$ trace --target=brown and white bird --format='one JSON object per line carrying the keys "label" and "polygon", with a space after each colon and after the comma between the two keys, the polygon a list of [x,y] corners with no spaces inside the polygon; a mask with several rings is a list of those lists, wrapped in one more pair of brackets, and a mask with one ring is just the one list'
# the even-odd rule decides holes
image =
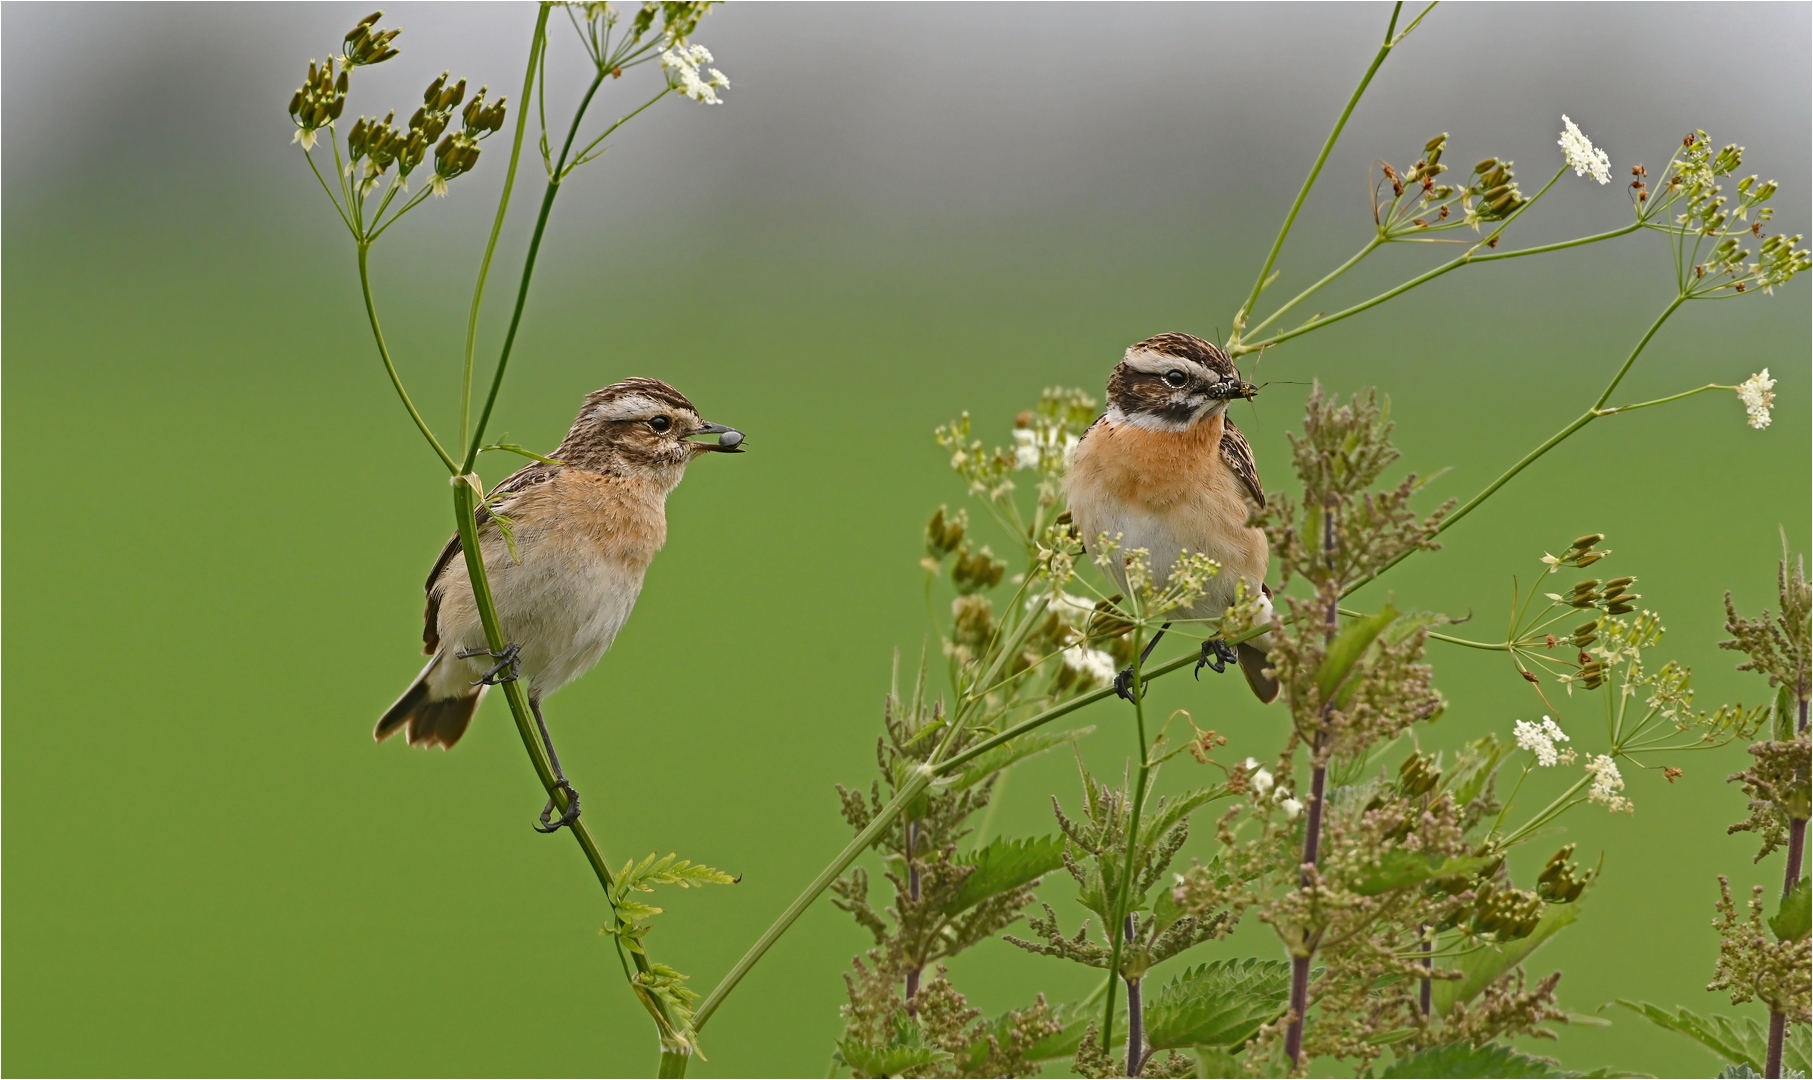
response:
{"label": "brown and white bird", "polygon": [[[1229,357],[1214,344],[1185,333],[1165,333],[1129,346],[1107,383],[1107,410],[1087,431],[1075,449],[1064,481],[1072,518],[1087,548],[1103,536],[1119,537],[1122,549],[1143,548],[1149,552],[1155,581],[1161,587],[1183,552],[1201,553],[1222,565],[1199,601],[1174,613],[1174,619],[1218,619],[1234,601],[1238,582],[1245,581],[1249,595],[1270,596],[1263,583],[1270,557],[1265,532],[1249,523],[1252,515],[1266,503],[1251,447],[1226,414],[1230,401],[1255,397],[1258,388],[1243,381]],[[1254,694],[1265,703],[1276,699],[1279,687],[1267,666],[1263,637],[1233,648],[1217,637],[1203,643],[1203,663],[1220,672],[1226,661],[1237,660]],[[1110,568],[1123,590],[1127,587],[1124,565]],[[1127,696],[1125,672],[1116,687]]]}
{"label": "brown and white bird", "polygon": [[[637,600],[648,567],[666,540],[665,502],[692,460],[708,452],[742,452],[742,432],[702,420],[692,403],[670,384],[638,377],[590,393],[564,441],[551,457],[560,463],[533,462],[496,486],[477,515],[480,546],[500,624],[509,644],[501,654],[491,654],[475,603],[459,534],[449,539],[427,578],[424,644],[430,659],[414,682],[378,721],[373,735],[379,742],[403,730],[410,745],[451,747],[463,736],[489,685],[521,677],[559,779],[572,800],[555,829],[577,817],[578,802],[560,772],[539,706],[543,699],[591,668],[611,645]],[[498,515],[509,524],[510,540],[499,527]],[[693,441],[700,435],[715,435],[715,441]]]}

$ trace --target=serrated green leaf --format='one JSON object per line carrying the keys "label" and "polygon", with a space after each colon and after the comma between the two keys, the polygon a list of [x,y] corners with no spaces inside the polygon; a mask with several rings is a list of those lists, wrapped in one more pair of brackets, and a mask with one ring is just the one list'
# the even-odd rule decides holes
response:
{"label": "serrated green leaf", "polygon": [[[1702,1016],[1680,1006],[1672,1013],[1651,1003],[1617,999],[1616,1004],[1635,1012],[1656,1025],[1688,1037],[1732,1064],[1745,1066],[1759,1076],[1767,1054],[1767,1030],[1758,1020],[1747,1016],[1735,1020],[1718,1014]],[[1809,1059],[1813,1054],[1809,1028],[1797,1025],[1792,1027],[1783,1047],[1784,1071],[1797,1071],[1804,1075],[1809,1071]]]}
{"label": "serrated green leaf", "polygon": [[1315,675],[1320,700],[1327,701],[1334,699],[1337,690],[1345,683],[1361,656],[1378,636],[1400,613],[1388,605],[1378,613],[1355,621],[1341,630],[1329,646],[1326,654]]}
{"label": "serrated green leaf", "polygon": [[1290,981],[1289,962],[1247,959],[1210,962],[1182,972],[1146,1001],[1145,1010],[1147,1036],[1154,1049],[1181,1049],[1196,1046],[1239,1046],[1286,1010]]}
{"label": "serrated green leaf", "polygon": [[867,1047],[853,1040],[846,1039],[838,1044],[837,1058],[853,1071],[872,1076],[888,1077],[905,1076],[951,1061],[952,1057],[950,1053],[930,1047],[897,1045],[880,1048]]}
{"label": "serrated green leaf", "polygon": [[1502,761],[1514,751],[1514,744],[1501,743],[1494,735],[1488,735],[1468,744],[1461,752],[1454,767],[1444,779],[1444,787],[1453,797],[1457,805],[1464,807],[1480,797]]}
{"label": "serrated green leaf", "polygon": [[1141,845],[1153,845],[1173,827],[1203,805],[1229,795],[1229,791],[1224,784],[1192,791],[1166,800],[1162,808],[1141,826]]}
{"label": "serrated green leaf", "polygon": [[983,754],[972,761],[962,771],[946,782],[946,790],[964,790],[1010,765],[1058,746],[1072,742],[1093,732],[1093,725],[1065,731],[1035,731],[1026,733]]}
{"label": "serrated green leaf", "polygon": [[647,919],[662,913],[664,909],[644,904],[631,900],[622,900],[616,906],[616,912],[621,919],[627,922],[635,922]]}
{"label": "serrated green leaf", "polygon": [[1813,928],[1813,879],[1804,878],[1782,899],[1778,913],[1769,920],[1769,925],[1780,941],[1793,941],[1806,937]]}
{"label": "serrated green leaf", "polygon": [[1475,856],[1445,858],[1394,848],[1381,857],[1379,866],[1370,870],[1350,886],[1357,894],[1371,896],[1436,878],[1473,874],[1496,861],[1493,857]]}
{"label": "serrated green leaf", "polygon": [[1052,1018],[1063,1026],[1061,1030],[1034,1043],[1023,1051],[1026,1061],[1033,1062],[1074,1058],[1090,1022],[1100,1018],[1100,1007],[1079,1003],[1059,1005],[1052,1010]]}
{"label": "serrated green leaf", "polygon": [[1547,1062],[1520,1054],[1508,1047],[1493,1043],[1477,1046],[1466,1043],[1455,1043],[1430,1048],[1397,1060],[1378,1073],[1379,1078],[1542,1078],[1563,1078],[1575,1075],[1557,1069]]}
{"label": "serrated green leaf", "polygon": [[1791,687],[1785,684],[1779,688],[1773,707],[1772,733],[1774,741],[1792,741],[1795,737],[1797,722],[1797,713],[1796,700]]}
{"label": "serrated green leaf", "polygon": [[1463,973],[1460,980],[1435,980],[1432,989],[1434,1007],[1439,1015],[1446,1016],[1456,1003],[1468,1001],[1481,992],[1492,982],[1526,958],[1556,933],[1576,919],[1582,906],[1582,900],[1563,905],[1545,905],[1545,911],[1535,930],[1526,938],[1495,945],[1489,945],[1456,959],[1451,966]]}
{"label": "serrated green leaf", "polygon": [[1019,840],[997,839],[982,849],[957,856],[956,865],[974,866],[975,870],[966,877],[953,897],[942,909],[946,915],[955,915],[986,899],[1018,888],[1063,866],[1062,854],[1064,843],[1062,837],[1050,836]]}

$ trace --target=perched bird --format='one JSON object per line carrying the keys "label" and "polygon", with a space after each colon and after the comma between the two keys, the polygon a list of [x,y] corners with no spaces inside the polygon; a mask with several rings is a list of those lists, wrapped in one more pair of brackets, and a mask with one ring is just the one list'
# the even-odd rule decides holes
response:
{"label": "perched bird", "polygon": [[[666,540],[665,502],[692,460],[708,452],[742,452],[742,432],[702,420],[692,403],[675,388],[659,380],[635,378],[590,393],[552,463],[537,460],[494,487],[477,514],[481,550],[500,624],[509,644],[500,654],[489,651],[457,532],[445,545],[427,578],[424,644],[430,659],[412,684],[378,721],[373,735],[379,742],[404,729],[410,745],[452,747],[464,734],[489,685],[521,677],[559,781],[571,800],[560,821],[550,825],[543,810],[544,832],[576,819],[579,801],[561,772],[539,708],[542,699],[588,670],[602,657],[631,613],[649,565]],[[715,441],[693,441],[700,435],[716,435]]]}
{"label": "perched bird", "polygon": [[[1122,549],[1147,548],[1156,582],[1162,584],[1185,551],[1213,557],[1222,567],[1198,602],[1173,614],[1176,619],[1219,618],[1234,600],[1238,583],[1244,580],[1249,594],[1270,595],[1263,583],[1270,556],[1264,532],[1248,521],[1266,503],[1251,447],[1226,414],[1230,401],[1255,397],[1258,388],[1241,380],[1232,360],[1214,344],[1184,333],[1165,333],[1130,346],[1107,382],[1107,409],[1079,441],[1064,481],[1073,520],[1087,548],[1103,536],[1119,536]],[[1278,695],[1278,682],[1267,670],[1263,638],[1233,648],[1217,637],[1204,642],[1202,663],[1219,672],[1227,661],[1236,659],[1256,697],[1269,704]],[[1127,587],[1124,565],[1111,568],[1123,589]],[[1125,697],[1129,670],[1115,684]]]}

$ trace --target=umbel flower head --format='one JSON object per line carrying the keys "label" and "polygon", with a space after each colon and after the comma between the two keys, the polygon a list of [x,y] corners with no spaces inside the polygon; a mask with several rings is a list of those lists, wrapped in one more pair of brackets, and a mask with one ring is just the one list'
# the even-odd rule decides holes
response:
{"label": "umbel flower head", "polygon": [[1564,128],[1558,143],[1564,151],[1568,165],[1573,168],[1577,176],[1591,175],[1601,185],[1608,183],[1610,178],[1610,165],[1608,155],[1602,150],[1598,150],[1571,119],[1563,114]]}
{"label": "umbel flower head", "polygon": [[668,75],[670,85],[684,96],[708,105],[722,103],[716,90],[729,87],[728,79],[717,68],[706,68],[710,78],[700,77],[700,65],[712,63],[714,57],[704,45],[688,44],[682,40],[675,40],[660,56],[661,65]]}
{"label": "umbel flower head", "polygon": [[1771,422],[1771,409],[1773,404],[1775,380],[1771,378],[1768,369],[1764,368],[1760,373],[1755,374],[1736,387],[1737,393],[1747,411],[1749,427],[1759,430],[1767,428]]}
{"label": "umbel flower head", "polygon": [[1555,743],[1570,741],[1568,737],[1549,716],[1544,716],[1540,725],[1519,720],[1514,723],[1515,740],[1518,746],[1535,754],[1539,767],[1551,767],[1564,760],[1571,762],[1573,758],[1572,751],[1559,750]]}

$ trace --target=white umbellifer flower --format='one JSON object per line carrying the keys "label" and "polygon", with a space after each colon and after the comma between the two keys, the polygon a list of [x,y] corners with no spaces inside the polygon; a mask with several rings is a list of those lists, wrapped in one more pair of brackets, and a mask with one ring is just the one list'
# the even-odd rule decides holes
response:
{"label": "white umbellifer flower", "polygon": [[1113,657],[1104,651],[1089,649],[1081,645],[1074,645],[1062,650],[1063,663],[1066,667],[1083,674],[1104,685],[1112,682],[1118,673]]}
{"label": "white umbellifer flower", "polygon": [[1295,798],[1286,798],[1280,804],[1287,821],[1293,820],[1302,812],[1303,804]]}
{"label": "white umbellifer flower", "polygon": [[1251,775],[1250,782],[1256,794],[1263,798],[1273,787],[1275,782],[1273,776],[1268,770],[1260,768]]}
{"label": "white umbellifer flower", "polygon": [[660,55],[660,64],[669,74],[670,84],[684,96],[705,104],[720,104],[716,89],[728,87],[729,82],[722,72],[714,68],[707,69],[710,78],[701,78],[699,71],[700,65],[710,63],[714,58],[708,49],[701,45],[676,42]]}
{"label": "white umbellifer flower", "polygon": [[1535,752],[1538,766],[1553,767],[1560,759],[1561,755],[1556,746],[1556,742],[1570,741],[1568,737],[1550,717],[1544,716],[1541,725],[1519,720],[1514,723],[1515,737],[1518,747]]}
{"label": "white umbellifer flower", "polygon": [[[1048,610],[1057,614],[1065,623],[1078,624],[1089,618],[1095,611],[1094,605],[1090,600],[1058,590],[1050,599],[1047,606]],[[1035,598],[1028,601],[1027,607],[1030,612],[1039,602]]]}
{"label": "white umbellifer flower", "polygon": [[1590,175],[1602,185],[1608,183],[1610,178],[1610,165],[1608,156],[1604,151],[1595,149],[1590,141],[1568,117],[1563,115],[1565,129],[1561,134],[1559,144],[1563,149],[1569,166],[1573,167],[1577,176]]}
{"label": "white umbellifer flower", "polygon": [[1625,783],[1616,764],[1609,756],[1597,755],[1587,761],[1585,768],[1593,777],[1588,794],[1588,801],[1604,804],[1611,812],[1634,812],[1633,803],[1621,794]]}
{"label": "white umbellifer flower", "polygon": [[1765,368],[1759,373],[1755,374],[1737,386],[1736,390],[1748,413],[1748,423],[1753,429],[1762,430],[1771,424],[1771,410],[1774,399],[1773,389],[1777,382],[1769,376],[1769,369]]}

